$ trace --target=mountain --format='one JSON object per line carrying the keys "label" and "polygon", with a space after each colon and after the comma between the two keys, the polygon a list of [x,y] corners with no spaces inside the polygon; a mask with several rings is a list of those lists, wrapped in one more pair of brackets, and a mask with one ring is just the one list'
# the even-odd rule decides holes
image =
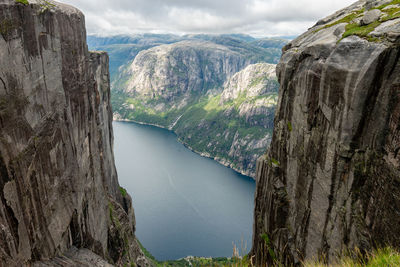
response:
{"label": "mountain", "polygon": [[[164,44],[171,44],[183,41],[208,41],[223,45],[227,45],[238,50],[247,51],[251,49],[263,57],[265,62],[276,63],[278,62],[281,54],[281,48],[288,42],[283,39],[284,43],[278,48],[274,38],[271,39],[271,47],[266,42],[265,45],[252,44],[258,40],[248,35],[238,34],[225,34],[221,35],[203,34],[196,34],[180,36],[169,34],[136,34],[134,35],[120,35],[104,37],[92,35],[87,36],[88,45],[91,50],[106,51],[110,57],[110,66],[111,82],[113,83],[118,78],[119,68],[131,63],[140,51]],[[264,40],[270,40],[270,38],[265,38]]]}
{"label": "mountain", "polygon": [[253,44],[253,45],[264,48],[274,48],[282,50],[281,49],[289,42],[285,39],[277,38],[264,38],[260,39],[256,39],[250,42]]}
{"label": "mountain", "polygon": [[284,266],[300,265],[306,259],[321,259],[332,264],[341,253],[356,249],[362,253],[373,248],[391,246],[399,249],[400,223],[400,103],[400,1],[373,1],[360,1],[320,21],[305,33],[287,45],[277,69],[280,85],[278,105],[275,117],[275,125],[271,145],[267,154],[258,160],[252,255],[257,266],[279,259]]}
{"label": "mountain", "polygon": [[[264,153],[265,147],[270,140],[270,135],[273,125],[272,114],[276,103],[277,85],[275,73],[275,65],[264,63],[245,68],[254,63],[266,60],[266,56],[262,51],[230,37],[217,37],[214,41],[192,40],[154,47],[140,52],[131,64],[120,68],[119,75],[113,85],[113,103],[115,119],[133,121],[161,126],[173,130],[184,144],[203,155],[214,158],[220,162],[248,175],[255,175],[255,160]],[[261,110],[267,111],[267,118],[256,122],[255,116],[261,116]],[[229,91],[235,92],[231,98],[226,97]]]}
{"label": "mountain", "polygon": [[114,161],[112,118],[107,54],[99,52],[88,52],[83,14],[73,7],[55,2],[48,2],[3,0],[0,4],[1,23],[0,32],[0,199],[0,266],[111,266],[108,264],[148,266],[147,261],[135,237],[135,219],[130,196],[119,187]]}
{"label": "mountain", "polygon": [[91,50],[104,51],[108,52],[110,59],[110,76],[111,81],[114,81],[119,71],[120,67],[130,63],[140,51],[148,49],[158,45],[174,43],[183,40],[179,36],[164,34],[142,34],[140,35],[135,35],[129,36],[125,35],[121,35],[109,37],[104,37],[89,35],[87,38],[88,46]]}

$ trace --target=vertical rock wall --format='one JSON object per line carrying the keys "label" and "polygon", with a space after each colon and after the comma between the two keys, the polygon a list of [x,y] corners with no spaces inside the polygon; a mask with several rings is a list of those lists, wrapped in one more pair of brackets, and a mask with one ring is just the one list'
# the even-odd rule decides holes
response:
{"label": "vertical rock wall", "polygon": [[81,249],[79,253],[95,253],[112,264],[137,263],[142,266],[146,263],[134,236],[134,220],[130,197],[121,195],[114,163],[113,148],[112,115],[110,101],[108,58],[105,53],[91,53],[87,51],[84,17],[81,12],[69,6],[51,1],[29,0],[29,6],[10,0],[1,0],[0,5],[0,264],[19,266],[37,261],[50,263],[53,258],[69,252],[70,258],[74,258],[74,251]]}
{"label": "vertical rock wall", "polygon": [[[298,264],[305,259],[320,257],[331,263],[341,251],[356,247],[367,250],[377,246],[391,246],[400,247],[400,63],[400,18],[374,24],[376,28],[366,36],[344,36],[348,24],[356,25],[357,21],[362,19],[366,1],[360,1],[322,21],[284,48],[284,53],[276,71],[281,85],[273,138],[268,154],[258,160],[254,236],[252,252],[258,265],[278,259],[287,265]],[[369,1],[378,8],[391,1]],[[359,14],[352,20],[345,19],[354,14]]]}

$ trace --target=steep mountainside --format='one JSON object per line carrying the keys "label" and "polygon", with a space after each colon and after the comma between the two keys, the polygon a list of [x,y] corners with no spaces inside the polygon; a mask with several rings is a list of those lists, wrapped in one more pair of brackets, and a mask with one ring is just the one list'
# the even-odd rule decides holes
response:
{"label": "steep mountainside", "polygon": [[201,154],[215,159],[221,163],[247,175],[254,177],[257,158],[265,153],[265,149],[271,141],[273,125],[273,120],[278,94],[278,86],[275,73],[275,65],[264,63],[250,65],[227,81],[222,92],[214,95],[205,96],[197,103],[184,110],[175,122],[172,128],[177,134],[182,142]]}
{"label": "steep mountainside", "polygon": [[[249,58],[224,46],[206,41],[185,41],[174,44],[159,46],[139,53],[130,68],[121,74],[121,79],[117,82],[124,91],[114,91],[115,97],[113,103],[115,109],[116,119],[125,119],[158,125],[175,131],[183,142],[196,151],[204,155],[215,158],[222,163],[248,175],[254,175],[256,158],[262,155],[271,138],[270,133],[273,126],[272,120],[274,108],[276,103],[277,85],[275,73],[275,66],[267,63],[252,65],[239,72],[243,68],[252,62]],[[263,111],[270,115],[260,120]]]}
{"label": "steep mountainside", "polygon": [[184,41],[175,44],[159,46],[142,52],[136,57],[132,64],[120,77],[119,83],[125,83],[121,86],[128,95],[138,95],[148,98],[175,102],[179,99],[186,102],[191,100],[193,93],[198,95],[206,93],[210,89],[219,89],[227,79],[250,63],[255,62],[248,58],[247,54],[238,53],[225,46],[203,41]]}
{"label": "steep mountainside", "polygon": [[337,254],[348,248],[369,249],[373,247],[390,245],[399,248],[400,244],[400,71],[400,1],[368,1],[358,2],[320,21],[307,32],[285,47],[283,56],[277,68],[278,79],[281,85],[272,142],[268,154],[259,160],[257,170],[257,184],[252,254],[256,256],[257,265],[277,258],[282,259],[284,264],[299,264],[302,259],[316,257],[332,262]]}
{"label": "steep mountainside", "polygon": [[108,58],[105,53],[92,53],[87,51],[84,17],[81,12],[69,6],[51,1],[29,0],[29,4],[18,3],[24,1],[4,0],[0,2],[0,150],[0,266],[54,266],[78,266],[95,265],[107,266],[107,262],[119,265],[127,264],[148,265],[134,235],[135,221],[130,197],[125,192],[121,193],[114,164],[113,147],[112,116],[109,85]]}

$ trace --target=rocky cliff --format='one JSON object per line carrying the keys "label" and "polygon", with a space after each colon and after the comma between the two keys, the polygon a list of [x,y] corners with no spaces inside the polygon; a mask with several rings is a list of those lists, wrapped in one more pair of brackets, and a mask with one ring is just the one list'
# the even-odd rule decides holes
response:
{"label": "rocky cliff", "polygon": [[225,46],[205,41],[184,41],[173,44],[157,46],[151,49],[140,52],[135,58],[129,69],[126,70],[126,85],[123,90],[130,95],[137,95],[157,100],[159,98],[165,101],[176,101],[179,99],[184,105],[193,98],[192,94],[205,94],[207,90],[220,88],[226,80],[252,62],[244,55],[232,50]]}
{"label": "rocky cliff", "polygon": [[400,1],[369,1],[358,2],[320,21],[313,27],[284,48],[284,53],[277,68],[278,79],[281,84],[272,142],[268,154],[258,160],[254,234],[252,252],[258,265],[280,259],[285,265],[300,264],[300,260],[318,257],[332,263],[338,252],[356,247],[366,251],[375,246],[390,245],[400,247],[400,130]]}
{"label": "rocky cliff", "polygon": [[143,266],[147,263],[135,239],[135,221],[129,195],[121,193],[114,164],[113,149],[112,115],[110,100],[108,58],[105,53],[92,53],[87,51],[84,17],[81,12],[69,6],[51,1],[32,0],[26,1],[2,0],[0,4],[0,163],[0,265],[17,266],[29,265],[42,266],[59,264],[65,266],[88,265],[104,266],[108,263],[119,265],[131,263]]}

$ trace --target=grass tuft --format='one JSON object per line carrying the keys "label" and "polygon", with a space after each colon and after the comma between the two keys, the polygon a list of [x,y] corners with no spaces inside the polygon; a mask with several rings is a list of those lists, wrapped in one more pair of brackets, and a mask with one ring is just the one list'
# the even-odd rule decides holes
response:
{"label": "grass tuft", "polygon": [[24,5],[29,5],[29,4],[28,0],[15,0],[16,3],[20,3]]}
{"label": "grass tuft", "polygon": [[122,196],[125,197],[127,196],[127,192],[126,189],[122,188],[124,187],[119,187],[119,189],[121,193]]}

